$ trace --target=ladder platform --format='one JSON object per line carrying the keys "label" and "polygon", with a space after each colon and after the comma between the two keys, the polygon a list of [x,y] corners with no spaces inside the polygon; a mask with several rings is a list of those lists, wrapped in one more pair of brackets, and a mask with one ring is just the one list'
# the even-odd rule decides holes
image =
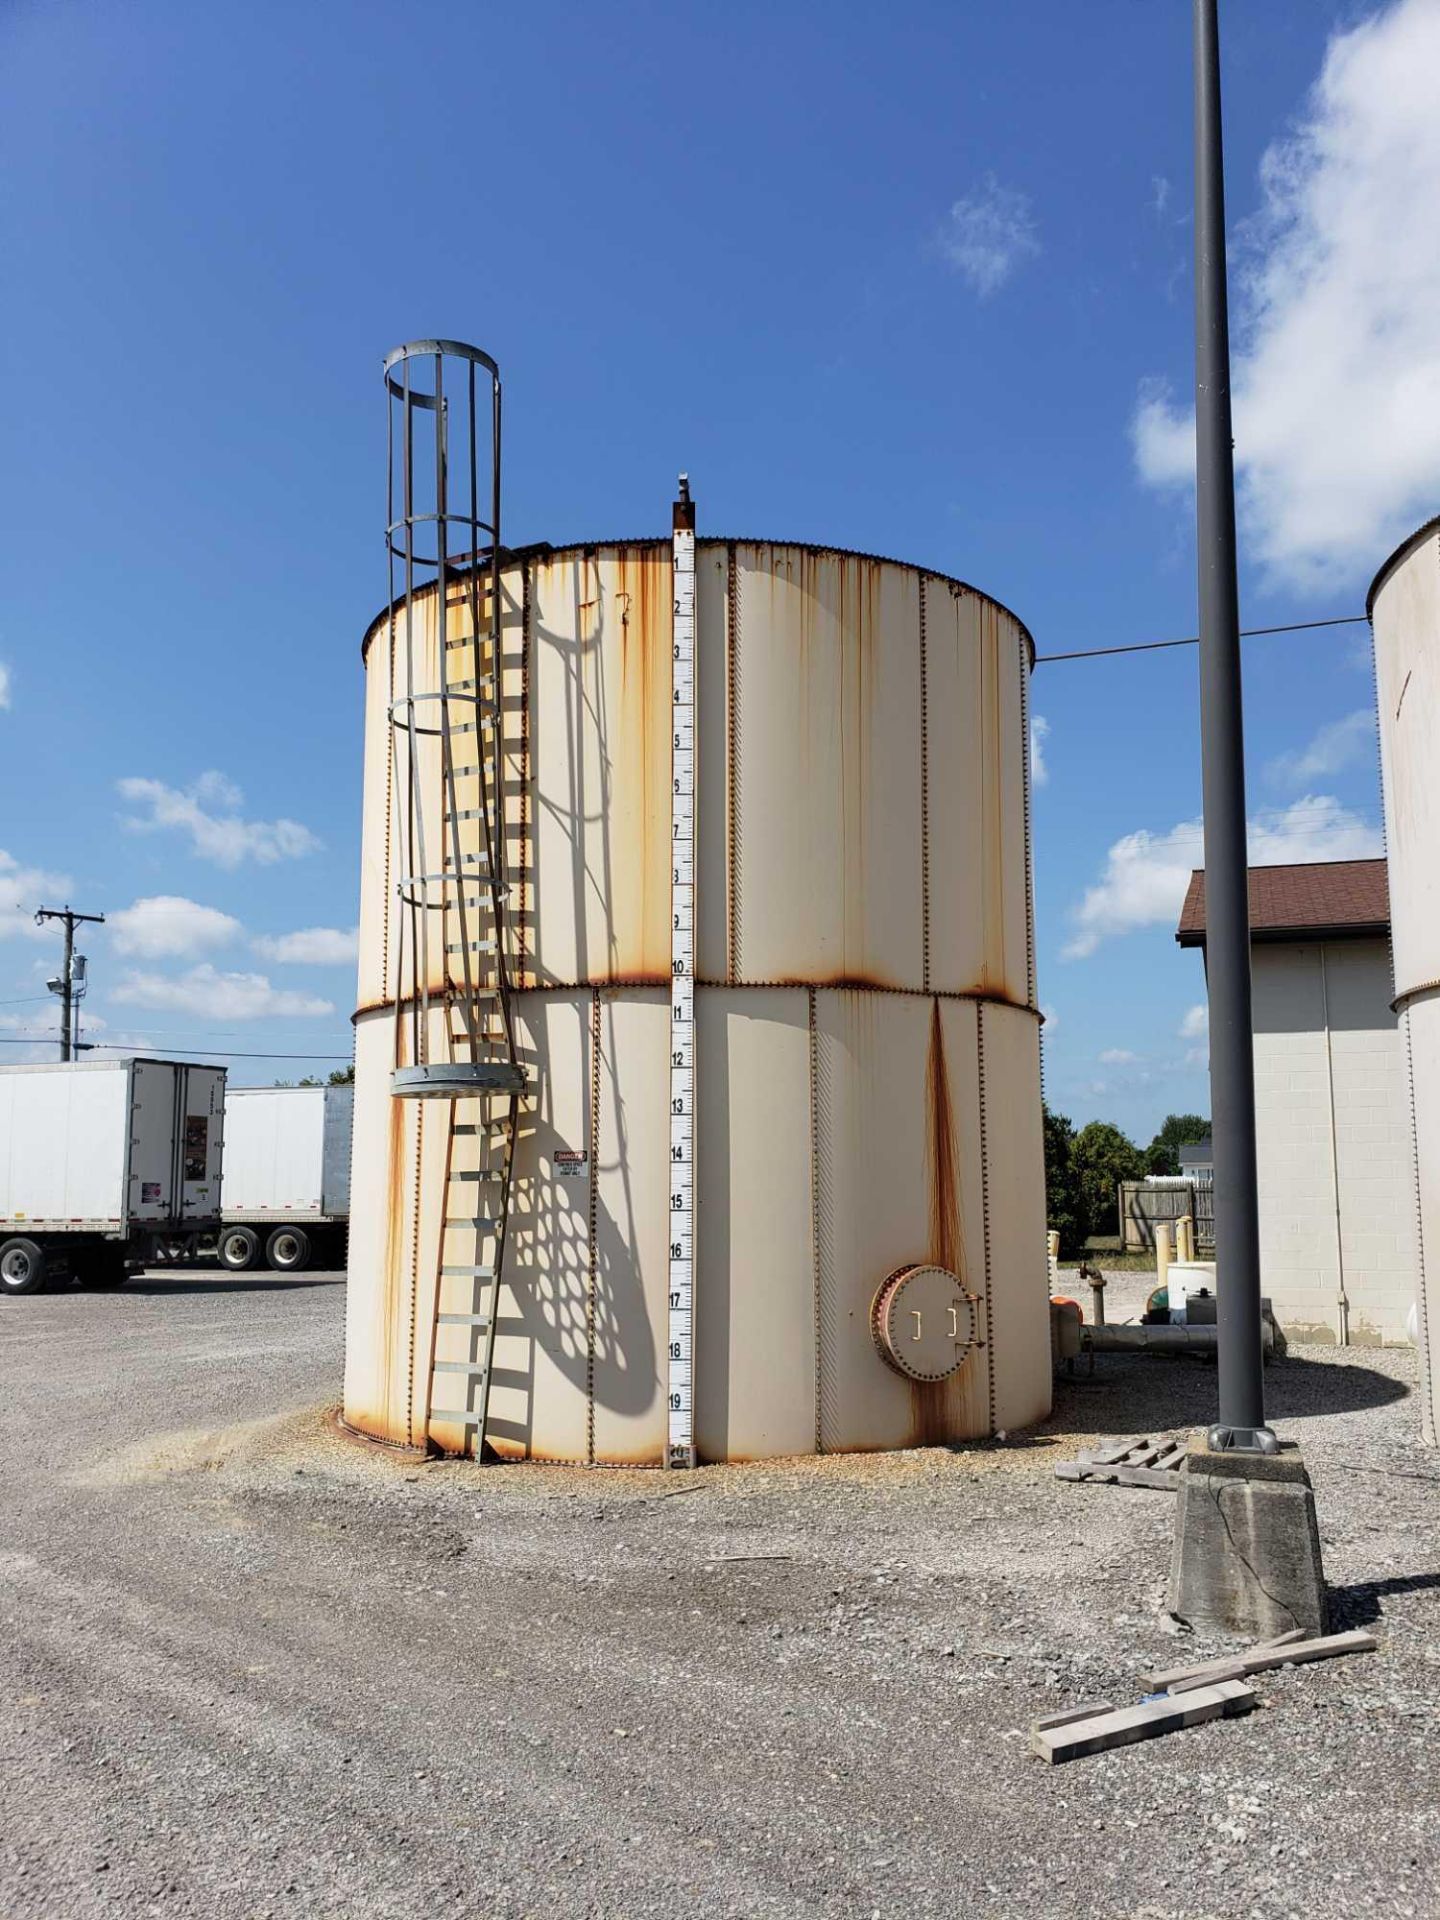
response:
{"label": "ladder platform", "polygon": [[393,1069],[391,1077],[392,1095],[402,1098],[463,1098],[486,1092],[522,1093],[528,1083],[525,1068],[506,1061],[491,1062],[441,1062]]}

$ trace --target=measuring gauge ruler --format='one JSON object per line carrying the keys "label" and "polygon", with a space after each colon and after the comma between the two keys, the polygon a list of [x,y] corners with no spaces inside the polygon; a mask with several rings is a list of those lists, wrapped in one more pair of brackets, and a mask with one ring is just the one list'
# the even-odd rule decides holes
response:
{"label": "measuring gauge ruler", "polygon": [[668,1302],[666,1467],[693,1467],[696,1463],[694,1407],[694,1206],[696,1053],[695,1002],[695,515],[686,475],[681,474],[673,521],[672,798],[672,944],[671,963]]}

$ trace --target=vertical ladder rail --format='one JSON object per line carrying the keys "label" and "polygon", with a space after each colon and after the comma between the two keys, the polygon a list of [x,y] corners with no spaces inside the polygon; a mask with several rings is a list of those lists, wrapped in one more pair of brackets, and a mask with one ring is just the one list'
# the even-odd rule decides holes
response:
{"label": "vertical ladder rail", "polygon": [[694,1283],[696,1058],[695,995],[695,514],[686,475],[681,474],[673,513],[672,938],[670,1001],[669,1210],[667,1359],[667,1468],[695,1467]]}
{"label": "vertical ladder rail", "polygon": [[[394,1096],[442,1100],[447,1106],[441,1214],[435,1231],[430,1336],[421,1425],[427,1447],[437,1426],[458,1425],[464,1445],[473,1429],[477,1459],[484,1453],[518,1129],[528,1076],[518,1054],[510,1000],[510,931],[506,914],[500,500],[500,379],[495,361],[476,348],[444,340],[413,342],[388,356],[384,374],[391,407],[391,473],[387,535],[392,564],[404,560],[404,694],[391,702],[398,826],[408,865],[396,887],[412,937],[400,941]],[[431,413],[434,426],[433,496],[421,500],[413,444],[416,409]],[[435,670],[417,687],[420,632],[415,601],[422,591],[434,593]],[[464,362],[466,380],[453,394],[466,440],[461,459],[451,461],[451,398],[445,391],[445,360]],[[400,404],[401,516],[394,512],[395,403]],[[482,501],[478,441],[489,433],[488,501]],[[490,421],[481,426],[476,373],[489,377]],[[402,733],[408,780],[398,779]],[[429,740],[432,763],[421,768],[422,742]],[[441,1030],[432,1032],[431,1005],[440,1009]]]}

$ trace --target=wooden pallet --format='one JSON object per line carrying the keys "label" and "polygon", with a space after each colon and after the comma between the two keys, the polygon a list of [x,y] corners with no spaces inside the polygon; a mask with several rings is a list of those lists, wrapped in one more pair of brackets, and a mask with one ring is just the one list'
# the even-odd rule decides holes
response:
{"label": "wooden pallet", "polygon": [[1187,1440],[1171,1434],[1156,1439],[1146,1438],[1123,1442],[1095,1452],[1082,1452],[1077,1459],[1058,1463],[1054,1469],[1056,1477],[1063,1480],[1144,1487],[1177,1492],[1180,1480],[1180,1468],[1187,1451]]}

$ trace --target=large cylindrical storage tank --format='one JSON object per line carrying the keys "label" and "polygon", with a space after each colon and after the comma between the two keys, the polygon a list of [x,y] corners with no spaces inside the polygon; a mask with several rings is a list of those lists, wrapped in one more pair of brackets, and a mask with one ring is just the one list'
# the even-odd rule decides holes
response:
{"label": "large cylindrical storage tank", "polygon": [[[790,543],[697,540],[697,829],[696,1438],[701,1459],[729,1460],[967,1440],[1039,1420],[1050,1407],[1050,1366],[1039,1055],[1028,843],[1027,684],[1034,649],[1017,618],[969,585],[893,561]],[[501,571],[505,798],[516,1020],[531,1087],[518,1140],[487,1440],[502,1455],[574,1462],[659,1463],[666,1442],[672,634],[672,543],[658,540],[517,551]],[[445,1105],[391,1097],[397,1046],[395,771],[388,720],[401,646],[393,608],[369,630],[360,976],[344,1414],[351,1427],[392,1441],[473,1447],[473,1434],[426,1431],[444,1186]],[[922,1316],[908,1305],[872,1325],[878,1292],[897,1270],[926,1262],[958,1276],[973,1299],[949,1377],[917,1379],[894,1363],[893,1340]],[[413,649],[423,687],[437,674],[433,589]]]}
{"label": "large cylindrical storage tank", "polygon": [[1417,1316],[1421,1351],[1422,1417],[1425,1438],[1434,1445],[1440,1394],[1440,1304],[1426,1271],[1440,1256],[1440,744],[1440,518],[1423,526],[1386,561],[1372,585],[1367,605],[1373,628],[1388,872],[1395,1002],[1409,1058],[1419,1217]]}

